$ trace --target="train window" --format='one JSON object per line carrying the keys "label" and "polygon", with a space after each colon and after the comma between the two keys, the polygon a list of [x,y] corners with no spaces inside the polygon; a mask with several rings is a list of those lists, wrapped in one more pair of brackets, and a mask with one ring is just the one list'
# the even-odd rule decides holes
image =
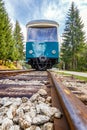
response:
{"label": "train window", "polygon": [[48,27],[40,28],[41,27],[36,28],[32,27],[33,28],[28,28],[28,39],[27,37],[28,41],[57,41],[58,40],[57,37],[57,28],[56,27],[52,27],[46,28]]}

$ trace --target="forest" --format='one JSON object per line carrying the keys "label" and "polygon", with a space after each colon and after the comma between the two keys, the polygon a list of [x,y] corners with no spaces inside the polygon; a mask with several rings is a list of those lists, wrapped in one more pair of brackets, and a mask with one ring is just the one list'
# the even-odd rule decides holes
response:
{"label": "forest", "polygon": [[0,64],[1,62],[5,64],[7,60],[8,61],[13,61],[11,62],[16,61],[23,60],[24,58],[24,47],[23,42],[24,44],[23,38],[24,40],[23,33],[21,32],[21,28],[19,22],[16,20],[15,26],[13,31],[13,27],[10,21],[10,19],[8,15],[4,6],[4,4],[2,0],[0,0]]}
{"label": "forest", "polygon": [[[73,1],[70,8],[67,12],[67,15],[65,21],[65,27],[64,31],[62,35],[62,41],[60,51],[60,63],[55,67],[60,67],[58,68],[68,70],[83,71],[87,71],[87,43],[85,35],[85,32],[83,31],[84,25],[81,19],[80,14],[78,9],[75,5]],[[24,37],[19,23],[16,19],[15,26],[14,30],[7,12],[6,11],[3,0],[0,0],[0,65],[2,61],[5,65],[6,61],[10,61],[12,62],[17,61],[21,61],[25,60],[24,47]]]}

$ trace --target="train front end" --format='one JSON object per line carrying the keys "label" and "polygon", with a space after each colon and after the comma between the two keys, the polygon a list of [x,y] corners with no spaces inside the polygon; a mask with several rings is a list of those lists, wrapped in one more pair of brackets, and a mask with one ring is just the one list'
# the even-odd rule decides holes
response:
{"label": "train front end", "polygon": [[33,68],[37,70],[45,70],[51,68],[54,64],[58,63],[59,55],[59,49],[58,36],[57,27],[58,29],[58,24],[51,21],[50,22],[48,21],[32,21],[34,22],[29,22],[27,25],[27,34],[26,51],[26,59],[27,63],[31,65],[32,67]]}

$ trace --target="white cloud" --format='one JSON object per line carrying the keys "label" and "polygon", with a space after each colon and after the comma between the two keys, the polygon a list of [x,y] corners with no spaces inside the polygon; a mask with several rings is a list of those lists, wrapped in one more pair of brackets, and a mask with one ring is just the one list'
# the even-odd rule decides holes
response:
{"label": "white cloud", "polygon": [[[80,15],[81,18],[84,25],[84,28],[83,29],[85,33],[86,38],[87,40],[87,14],[86,16],[87,8],[87,0],[61,0],[61,4],[62,8],[60,9],[63,11],[60,11],[60,14],[64,15],[63,16],[61,20],[63,23],[66,18],[66,15],[68,11],[71,6],[71,3],[74,2],[76,7],[79,9]],[[67,4],[65,7],[64,9],[64,6],[62,5]],[[61,13],[65,12],[64,13],[64,14]],[[65,10],[65,8],[66,8],[66,9]],[[64,20],[64,18],[65,18],[65,19]],[[60,26],[61,26],[61,25],[60,24]]]}
{"label": "white cloud", "polygon": [[[80,12],[80,15],[85,26],[84,29],[86,33],[86,38],[87,36],[87,14],[86,16],[87,8],[87,0],[37,0],[39,1],[33,0],[4,0],[7,12],[8,12],[10,19],[11,17],[11,22],[13,23],[13,27],[14,25],[16,20],[18,20],[21,26],[23,34],[24,34],[25,40],[26,42],[26,28],[25,26],[29,19],[29,21],[36,19],[47,19],[54,20],[58,22],[60,26],[59,27],[59,34],[61,35],[63,32],[65,22],[67,13],[69,9],[71,6],[71,2],[74,1],[75,5],[76,5]],[[39,5],[34,5],[38,3],[39,3]],[[23,12],[20,11],[24,10],[23,11]],[[19,15],[16,14],[20,13],[19,14]],[[15,10],[16,9],[18,10]],[[25,11],[27,12],[24,12]]]}
{"label": "white cloud", "polygon": [[27,38],[27,34],[25,25],[21,24],[20,25],[20,26],[22,30],[21,32],[23,32],[24,38],[24,42],[26,42]]}
{"label": "white cloud", "polygon": [[46,9],[44,13],[44,17],[48,18],[49,19],[53,19],[51,18],[55,19],[55,17],[57,17],[59,13],[59,11],[57,11],[57,6],[54,4],[50,4],[47,9]]}
{"label": "white cloud", "polygon": [[15,16],[15,11],[12,5],[9,0],[3,0],[5,4],[5,7],[8,13],[10,18],[13,19]]}

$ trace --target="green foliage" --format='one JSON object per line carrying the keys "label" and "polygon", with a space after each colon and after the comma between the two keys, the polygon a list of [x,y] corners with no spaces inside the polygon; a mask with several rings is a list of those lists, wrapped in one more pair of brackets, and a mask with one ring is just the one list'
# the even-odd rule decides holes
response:
{"label": "green foliage", "polygon": [[23,60],[24,59],[24,55],[23,48],[24,48],[23,43],[23,34],[21,33],[21,29],[18,21],[16,21],[16,23],[14,31],[14,35],[15,43],[15,47],[17,48],[17,52],[18,56],[17,54],[17,60]]}
{"label": "green foliage", "polygon": [[2,60],[6,60],[11,59],[9,60],[13,59],[12,54],[14,51],[14,42],[12,34],[12,26],[10,22],[10,20],[7,13],[6,12],[5,8],[4,7],[4,2],[3,4],[2,0],[0,0],[0,59]]}
{"label": "green foliage", "polygon": [[83,71],[87,71],[87,44],[85,44],[85,46],[83,50],[82,52],[81,50],[81,54],[79,58],[78,59],[79,64],[78,69],[79,70]]}
{"label": "green foliage", "polygon": [[17,67],[12,63],[14,62],[7,61],[6,64],[7,67],[11,69],[17,69]]}
{"label": "green foliage", "polygon": [[23,66],[23,69],[31,69],[32,68],[31,65],[25,63],[21,66]]}
{"label": "green foliage", "polygon": [[[7,15],[5,10],[4,7],[4,2],[3,4],[2,0],[0,0],[0,59],[4,58],[5,56],[6,51],[5,53],[6,41],[5,42],[6,33],[4,29],[5,29],[6,15]],[[3,52],[3,50],[4,50],[4,51]]]}
{"label": "green foliage", "polygon": [[[63,37],[63,41],[61,49],[62,55],[62,60],[65,64],[65,68],[69,70],[75,70],[82,69],[83,71],[84,66],[83,68],[82,58],[84,55],[84,53],[83,53],[85,50],[85,35],[83,31],[84,24],[83,24],[79,15],[79,11],[75,6],[73,1],[71,7],[69,10],[68,15],[67,13],[67,18],[64,31]],[[84,63],[85,65],[85,61],[84,59]]]}
{"label": "green foliage", "polygon": [[57,73],[62,75],[65,76],[73,77],[73,78],[81,80],[87,82],[87,77],[75,75],[74,74],[72,75],[73,74],[68,74],[68,73],[64,71],[65,72],[58,71]]}
{"label": "green foliage", "polygon": [[4,6],[3,0],[0,0],[0,60],[6,61],[7,60],[12,60],[10,61],[18,60],[22,60],[24,56],[23,53],[23,35],[22,35],[20,26],[18,22],[16,22],[15,31],[14,30],[14,34],[13,36],[12,26],[10,22],[10,20]]}

